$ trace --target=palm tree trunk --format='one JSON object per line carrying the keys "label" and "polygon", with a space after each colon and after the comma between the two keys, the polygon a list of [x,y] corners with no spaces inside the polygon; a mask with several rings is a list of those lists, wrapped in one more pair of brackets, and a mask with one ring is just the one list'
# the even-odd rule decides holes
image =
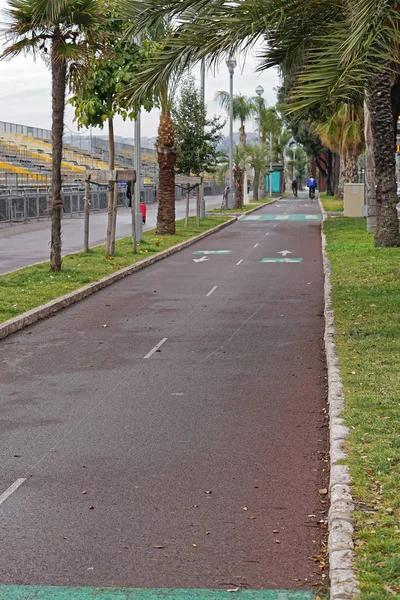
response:
{"label": "palm tree trunk", "polygon": [[169,114],[162,114],[158,132],[157,147],[159,170],[159,187],[158,185],[159,201],[157,219],[156,233],[160,235],[175,234],[175,171],[176,153],[174,147],[174,128],[172,120]]}
{"label": "palm tree trunk", "polygon": [[[109,256],[113,254],[113,228],[114,206],[114,184],[110,182],[109,184],[108,201],[108,216],[106,238],[106,255]],[[115,167],[115,152],[114,129],[113,119],[109,117],[108,122],[109,144],[109,169],[114,171]]]}
{"label": "palm tree trunk", "polygon": [[266,190],[266,175],[265,171],[262,171],[260,175],[261,180],[261,184],[260,189],[261,199],[264,199],[266,196],[267,195]]}
{"label": "palm tree trunk", "polygon": [[397,196],[396,191],[396,170],[394,146],[395,132],[391,109],[391,74],[388,68],[377,75],[371,84],[368,93],[368,101],[371,119],[371,126],[373,141],[373,154],[375,166],[376,186],[376,197],[378,209],[377,230],[375,236],[375,246],[380,247],[400,247],[399,222],[396,211]]}
{"label": "palm tree trunk", "polygon": [[67,66],[64,60],[57,57],[57,51],[53,42],[51,54],[52,88],[52,186],[51,211],[51,239],[50,268],[52,272],[56,272],[61,271],[61,266],[62,262],[61,251],[62,244],[61,239],[61,220],[63,204],[61,196],[62,179],[61,168],[63,145],[63,136],[65,101],[65,93]]}
{"label": "palm tree trunk", "polygon": [[332,159],[332,185],[333,195],[337,197],[339,197],[339,190],[340,168],[340,155],[334,151]]}
{"label": "palm tree trunk", "polygon": [[365,99],[364,104],[365,134],[365,181],[367,213],[367,231],[375,233],[377,229],[377,211],[376,194],[375,171],[373,152],[373,141],[369,108],[367,99]]}
{"label": "palm tree trunk", "polygon": [[247,140],[245,131],[245,127],[243,123],[242,123],[239,129],[240,137],[240,139],[239,140],[241,145],[246,145],[246,140]]}
{"label": "palm tree trunk", "polygon": [[347,151],[345,154],[344,177],[344,183],[358,183],[358,156],[351,153]]}
{"label": "palm tree trunk", "polygon": [[243,205],[243,193],[244,173],[244,169],[239,168],[235,170],[234,178],[235,182],[234,208],[237,209],[241,208]]}
{"label": "palm tree trunk", "polygon": [[327,195],[333,196],[333,187],[332,183],[333,173],[333,155],[332,151],[328,148],[327,155],[327,170],[326,187]]}
{"label": "palm tree trunk", "polygon": [[255,169],[254,172],[253,191],[253,200],[258,201],[259,197],[259,185],[260,173],[259,171]]}

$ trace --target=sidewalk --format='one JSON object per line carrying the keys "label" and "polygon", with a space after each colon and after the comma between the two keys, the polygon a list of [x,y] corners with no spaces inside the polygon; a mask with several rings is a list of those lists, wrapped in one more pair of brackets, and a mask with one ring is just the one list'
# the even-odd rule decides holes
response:
{"label": "sidewalk", "polygon": [[[218,600],[229,596],[223,590],[237,590],[247,600],[310,600],[326,574],[319,564],[327,502],[321,491],[327,486],[326,459],[328,431],[325,419],[325,368],[323,346],[323,284],[318,207],[286,202],[272,204],[198,243],[110,287],[40,323],[0,342],[0,360],[3,366],[0,405],[4,417],[0,447],[0,493],[3,545],[0,593],[1,600],[36,598],[135,598],[150,600]],[[51,586],[68,586],[55,592]]]}
{"label": "sidewalk", "polygon": [[[50,226],[50,220],[44,220],[39,222],[35,221],[12,225],[6,225],[0,228],[0,274],[39,262],[49,260]],[[83,246],[83,234],[84,220],[83,216],[65,217],[62,222],[62,244],[64,255],[81,250]],[[105,243],[105,237],[107,225],[107,212],[90,214],[90,244],[93,246]],[[132,231],[130,207],[118,208],[117,227],[117,237],[130,236]],[[144,230],[154,229],[156,223],[158,204],[147,205],[147,220]],[[221,205],[221,196],[207,196],[205,200],[207,210]],[[178,201],[176,205],[176,219],[182,219],[185,215],[185,201]],[[191,198],[190,214],[195,215],[195,199]]]}

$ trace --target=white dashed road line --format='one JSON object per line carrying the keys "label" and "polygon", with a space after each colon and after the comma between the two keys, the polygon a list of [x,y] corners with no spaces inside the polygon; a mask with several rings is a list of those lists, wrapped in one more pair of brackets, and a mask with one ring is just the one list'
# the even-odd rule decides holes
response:
{"label": "white dashed road line", "polygon": [[243,261],[243,259],[242,259],[237,262],[239,263],[236,263],[236,266],[240,265]]}
{"label": "white dashed road line", "polygon": [[257,242],[254,246],[255,249],[259,244]]}
{"label": "white dashed road line", "polygon": [[22,485],[26,479],[27,478],[20,478],[15,481],[4,493],[0,495],[0,505],[15,491]]}
{"label": "white dashed road line", "polygon": [[169,338],[163,338],[155,347],[146,354],[143,358],[146,359],[150,358],[167,340]]}
{"label": "white dashed road line", "polygon": [[219,286],[215,285],[206,295],[206,297],[210,296],[217,288]]}

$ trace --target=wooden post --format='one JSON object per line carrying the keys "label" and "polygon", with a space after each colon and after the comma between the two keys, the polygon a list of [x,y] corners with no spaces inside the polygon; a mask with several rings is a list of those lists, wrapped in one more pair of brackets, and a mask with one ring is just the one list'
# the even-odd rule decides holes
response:
{"label": "wooden post", "polygon": [[90,204],[90,174],[85,181],[85,187],[84,210],[84,252],[89,252],[89,226]]}
{"label": "wooden post", "polygon": [[134,180],[131,183],[131,208],[132,230],[132,243],[133,253],[137,253],[137,242],[136,225],[135,198],[135,190],[136,188],[134,184]]}
{"label": "wooden post", "polygon": [[200,226],[200,187],[198,184],[196,187],[196,225],[198,229]]}
{"label": "wooden post", "polygon": [[114,181],[113,202],[112,224],[111,237],[111,255],[114,255],[115,249],[116,227],[117,214],[118,196],[118,185],[117,181]]}
{"label": "wooden post", "polygon": [[190,200],[190,183],[187,183],[186,186],[186,208],[184,226],[187,227],[188,227],[189,218]]}
{"label": "wooden post", "polygon": [[108,256],[112,255],[112,236],[113,216],[113,212],[114,196],[113,191],[114,187],[114,180],[109,180],[108,184],[109,188],[108,197],[108,217],[107,221],[106,244],[106,255]]}

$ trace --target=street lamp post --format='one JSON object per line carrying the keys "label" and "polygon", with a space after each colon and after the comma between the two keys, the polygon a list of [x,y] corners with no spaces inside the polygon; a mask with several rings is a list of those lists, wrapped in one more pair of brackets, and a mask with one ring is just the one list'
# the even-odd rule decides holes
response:
{"label": "street lamp post", "polygon": [[[258,121],[258,142],[260,145],[261,141],[261,118],[259,114]],[[260,97],[261,98],[264,92],[264,88],[260,85],[256,87],[255,91],[259,98]],[[261,99],[260,101],[260,110],[261,108]]]}
{"label": "street lamp post", "polygon": [[234,56],[231,56],[227,59],[226,64],[228,68],[230,76],[230,89],[229,96],[230,100],[229,123],[229,188],[230,190],[227,201],[227,208],[232,208],[233,202],[232,203],[233,191],[233,78],[234,70],[237,64],[237,62]]}
{"label": "street lamp post", "polygon": [[136,172],[136,181],[134,185],[134,197],[135,209],[134,207],[136,226],[136,238],[138,242],[142,239],[142,218],[140,208],[141,178],[141,123],[140,106],[136,116],[134,130],[134,169]]}
{"label": "street lamp post", "polygon": [[[204,170],[201,174],[201,178],[200,201],[200,218],[205,218],[205,209],[204,186]],[[205,62],[203,58],[201,65],[200,81],[201,83],[201,97],[204,108],[205,106]]]}

